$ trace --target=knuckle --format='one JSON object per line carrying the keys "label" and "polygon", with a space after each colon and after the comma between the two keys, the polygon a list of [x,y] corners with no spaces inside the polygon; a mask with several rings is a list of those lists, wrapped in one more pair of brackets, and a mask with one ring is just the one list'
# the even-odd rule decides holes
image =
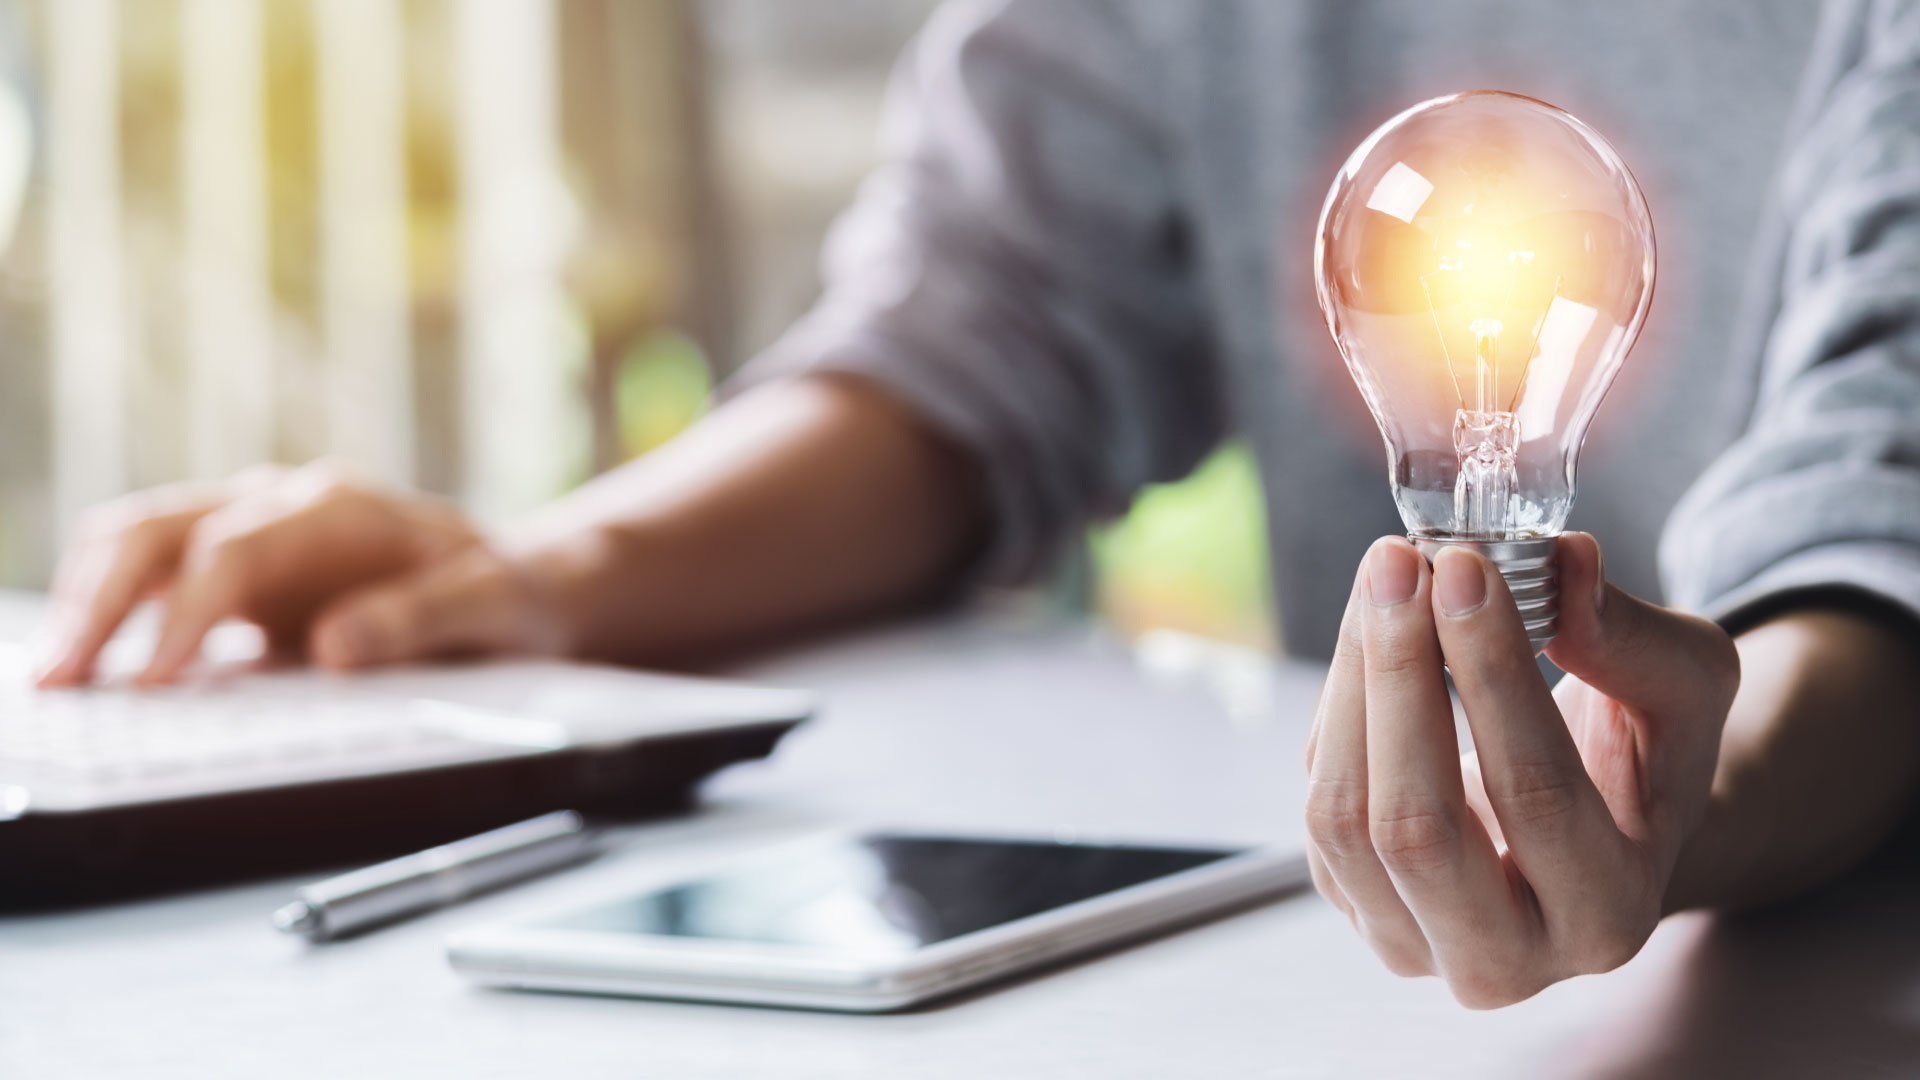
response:
{"label": "knuckle", "polygon": [[1329,858],[1349,858],[1364,852],[1370,845],[1367,817],[1367,795],[1363,785],[1351,781],[1314,778],[1309,781],[1306,803],[1306,826],[1309,837]]}
{"label": "knuckle", "polygon": [[310,507],[331,507],[357,504],[369,499],[369,492],[355,480],[345,477],[329,477],[314,480],[303,492],[303,503]]}
{"label": "knuckle", "polygon": [[1433,975],[1430,968],[1423,960],[1397,948],[1385,947],[1375,944],[1373,950],[1389,973],[1402,978],[1418,978]]}
{"label": "knuckle", "polygon": [[1331,874],[1320,855],[1309,846],[1308,858],[1311,880],[1316,890],[1326,901],[1351,919],[1354,917],[1351,903],[1333,881]]}
{"label": "knuckle", "polygon": [[1351,600],[1342,617],[1336,640],[1336,654],[1342,653],[1357,657],[1363,655],[1364,643],[1364,619]]}
{"label": "knuckle", "polygon": [[1575,970],[1583,974],[1598,974],[1613,971],[1636,956],[1645,940],[1642,936],[1622,930],[1613,930],[1587,936],[1568,951],[1568,959]]}
{"label": "knuckle", "polygon": [[[1511,686],[1542,678],[1538,665],[1529,647],[1519,649],[1504,647],[1475,650],[1472,656],[1473,662],[1465,665],[1469,670],[1477,669],[1484,681],[1490,685]],[[1512,623],[1522,645],[1526,645],[1524,629],[1519,629],[1520,623],[1517,613],[1512,616]]]}
{"label": "knuckle", "polygon": [[292,483],[297,501],[307,506],[330,505],[359,502],[371,497],[372,489],[357,473],[344,463],[332,458],[320,458],[303,466],[294,473]]}
{"label": "knuckle", "polygon": [[449,558],[434,571],[430,579],[435,587],[431,591],[438,595],[495,603],[508,602],[522,597],[531,587],[530,583],[498,553],[484,546],[474,546]]}
{"label": "knuckle", "polygon": [[1461,631],[1461,636],[1451,637],[1446,651],[1449,667],[1455,682],[1464,693],[1476,690],[1493,690],[1503,692],[1543,680],[1537,662],[1526,640],[1517,614],[1509,614],[1510,624],[1496,622],[1484,612],[1477,622]]}
{"label": "knuckle", "polygon": [[1324,871],[1314,876],[1314,886],[1318,894],[1332,907],[1343,915],[1356,930],[1361,929],[1360,916],[1352,903]]}
{"label": "knuckle", "polygon": [[339,479],[324,482],[315,486],[307,495],[306,504],[311,508],[330,508],[355,505],[364,501],[368,495],[351,481]]}
{"label": "knuckle", "polygon": [[203,567],[222,569],[231,572],[245,572],[257,559],[260,533],[255,529],[222,527],[218,522],[195,530],[189,545],[193,555],[192,561]]}
{"label": "knuckle", "polygon": [[1393,939],[1389,939],[1376,932],[1369,926],[1361,926],[1361,933],[1367,944],[1391,974],[1404,978],[1416,978],[1434,975],[1430,950]]}
{"label": "knuckle", "polygon": [[283,481],[290,475],[291,471],[287,466],[276,463],[261,463],[244,468],[234,474],[230,483],[242,491],[255,490],[268,487]]}
{"label": "knuckle", "polygon": [[484,545],[476,545],[463,551],[453,560],[453,564],[468,580],[496,587],[506,587],[517,584],[518,578],[513,565],[496,550]]}
{"label": "knuckle", "polygon": [[1397,873],[1418,875],[1436,870],[1450,863],[1458,848],[1462,825],[1457,811],[1437,801],[1426,799],[1397,799],[1374,810],[1369,825],[1369,838],[1383,865]]}
{"label": "knuckle", "polygon": [[1612,971],[1635,957],[1650,936],[1657,921],[1657,898],[1648,905],[1634,905],[1633,911],[1620,913],[1614,918],[1588,918],[1580,921],[1581,931],[1560,945],[1559,952],[1568,967],[1580,974],[1597,974]]}
{"label": "knuckle", "polygon": [[1717,624],[1700,620],[1704,624],[1703,633],[1710,659],[1704,666],[1711,675],[1718,700],[1729,705],[1737,693],[1742,680],[1742,667],[1738,648],[1731,636]]}
{"label": "knuckle", "polygon": [[165,512],[163,504],[153,491],[141,491],[127,494],[86,508],[76,517],[75,530],[77,535],[95,539],[117,536],[125,537],[134,533],[151,533],[158,524],[159,515]]}
{"label": "knuckle", "polygon": [[1653,642],[1655,636],[1651,631],[1647,610],[1639,599],[1616,591],[1610,597],[1610,602],[1617,600],[1619,613],[1605,624],[1613,629],[1613,640],[1609,646],[1619,652],[1637,655],[1645,651]]}
{"label": "knuckle", "polygon": [[1499,770],[1497,778],[1482,777],[1492,802],[1508,828],[1521,828],[1534,833],[1562,833],[1569,829],[1580,801],[1580,786],[1578,780],[1563,769],[1549,764],[1516,763]]}
{"label": "knuckle", "polygon": [[161,541],[162,523],[156,518],[128,514],[121,517],[117,523],[109,526],[104,524],[90,535],[102,538],[111,538],[122,551],[144,552]]}
{"label": "knuckle", "polygon": [[417,609],[405,595],[383,590],[360,601],[353,610],[353,615],[363,627],[386,638],[407,637],[414,633],[418,619]]}
{"label": "knuckle", "polygon": [[1430,666],[1428,651],[1420,648],[1413,628],[1404,626],[1377,626],[1369,629],[1366,642],[1365,657],[1369,676],[1391,680],[1407,679],[1418,676]]}
{"label": "knuckle", "polygon": [[334,456],[323,456],[311,460],[293,471],[293,475],[306,482],[321,483],[345,482],[355,475],[351,467],[343,460]]}
{"label": "knuckle", "polygon": [[1475,964],[1447,972],[1445,977],[1449,990],[1460,1005],[1473,1010],[1488,1010],[1506,1007],[1532,997],[1547,985],[1547,981],[1518,968],[1491,964]]}

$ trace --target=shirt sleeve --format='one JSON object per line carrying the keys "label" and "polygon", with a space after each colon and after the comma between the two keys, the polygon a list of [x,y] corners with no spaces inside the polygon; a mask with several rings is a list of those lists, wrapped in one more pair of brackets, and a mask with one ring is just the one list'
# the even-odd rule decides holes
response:
{"label": "shirt sleeve", "polygon": [[1157,110],[1149,64],[1117,6],[1041,0],[943,8],[909,49],[892,78],[882,136],[886,160],[830,234],[823,258],[825,296],[789,333],[745,368],[728,391],[775,378],[825,371],[871,379],[979,462],[991,504],[993,537],[976,573],[998,583],[1031,577],[1091,518],[1122,511],[1141,486],[1189,471],[1221,436],[1223,411],[1168,132]]}
{"label": "shirt sleeve", "polygon": [[1736,624],[1800,591],[1842,589],[1867,594],[1920,617],[1920,4],[1836,4],[1823,26],[1779,178],[1771,247],[1757,316],[1762,378],[1749,429],[1702,477],[1680,503],[1662,539],[1662,567],[1670,596],[1678,603]]}

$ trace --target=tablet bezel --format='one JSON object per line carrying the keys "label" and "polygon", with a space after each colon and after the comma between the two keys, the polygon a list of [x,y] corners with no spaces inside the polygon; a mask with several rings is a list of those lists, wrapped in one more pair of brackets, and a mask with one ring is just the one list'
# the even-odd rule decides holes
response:
{"label": "tablet bezel", "polygon": [[[532,923],[457,932],[447,942],[449,961],[460,974],[487,986],[870,1012],[900,1009],[1033,968],[1171,930],[1307,884],[1306,860],[1298,853],[1256,848],[1240,851],[1215,861],[892,956],[862,956],[820,946],[735,941],[575,929]],[[802,845],[836,843],[878,830],[818,835],[722,864],[720,870],[747,865]],[[889,835],[992,841],[1033,839],[884,831]],[[713,870],[678,880],[697,880]]]}

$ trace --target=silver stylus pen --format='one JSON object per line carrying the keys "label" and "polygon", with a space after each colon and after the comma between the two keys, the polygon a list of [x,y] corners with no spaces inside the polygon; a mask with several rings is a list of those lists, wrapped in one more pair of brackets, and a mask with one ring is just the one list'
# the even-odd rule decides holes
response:
{"label": "silver stylus pen", "polygon": [[479,893],[585,859],[596,853],[595,837],[576,812],[560,811],[344,874],[300,889],[293,901],[273,912],[272,924],[281,931],[323,941],[433,908],[449,905]]}

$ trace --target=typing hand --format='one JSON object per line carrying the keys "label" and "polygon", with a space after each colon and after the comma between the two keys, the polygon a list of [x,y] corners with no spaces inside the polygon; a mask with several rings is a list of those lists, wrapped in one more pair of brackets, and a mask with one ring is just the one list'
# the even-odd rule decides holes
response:
{"label": "typing hand", "polygon": [[321,463],[294,470],[272,468],[252,471],[221,485],[173,485],[131,495],[94,509],[84,518],[56,573],[39,682],[44,687],[88,682],[100,651],[132,609],[147,596],[166,593],[166,611],[153,656],[139,678],[144,683],[170,682],[196,654],[207,631],[225,617],[239,617],[260,625],[278,649],[306,647],[319,664],[348,667],[452,651],[526,647],[525,585],[451,505],[416,493],[391,491],[357,481],[331,465]]}
{"label": "typing hand", "polygon": [[[1497,570],[1473,552],[1448,548],[1430,566],[1404,539],[1386,538],[1372,546],[1359,572],[1307,748],[1309,853],[1316,884],[1396,974],[1441,976],[1462,1004],[1483,1009],[1516,1002],[1563,978],[1613,969],[1637,953],[1662,915],[1663,897],[1683,842],[1705,814],[1722,728],[1740,676],[1733,641],[1714,624],[1650,605],[1604,583],[1599,544],[1586,534],[1568,534],[1559,542],[1560,622],[1547,655],[1570,675],[1552,692],[1538,672],[1519,615]],[[1442,663],[1452,672],[1478,754],[1460,756]]]}

